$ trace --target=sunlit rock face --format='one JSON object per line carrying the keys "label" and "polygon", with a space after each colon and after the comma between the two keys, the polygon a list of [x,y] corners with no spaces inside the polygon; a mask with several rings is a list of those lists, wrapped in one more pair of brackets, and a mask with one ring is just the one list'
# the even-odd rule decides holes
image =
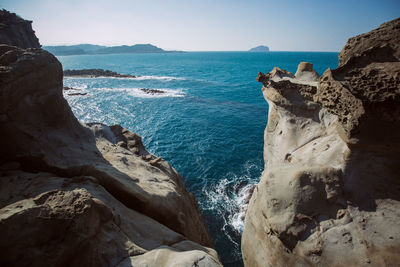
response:
{"label": "sunlit rock face", "polygon": [[63,86],[63,75],[61,63],[50,53],[38,48],[25,49],[14,46],[0,45],[0,236],[0,266],[132,266],[172,266],[176,261],[183,266],[221,266],[195,199],[185,188],[181,177],[169,163],[149,153],[143,145],[140,136],[123,128],[119,125],[109,126],[97,123],[82,124],[77,121],[62,94]]}
{"label": "sunlit rock face", "polygon": [[242,250],[245,266],[394,266],[400,262],[400,121],[400,19],[395,19],[370,32],[350,39],[339,55],[339,67],[333,71],[329,69],[319,78],[310,63],[301,63],[295,75],[277,68],[266,74],[259,74],[258,79],[263,85],[262,91],[269,105],[268,122],[264,137],[264,151],[265,169],[249,203],[242,240]]}

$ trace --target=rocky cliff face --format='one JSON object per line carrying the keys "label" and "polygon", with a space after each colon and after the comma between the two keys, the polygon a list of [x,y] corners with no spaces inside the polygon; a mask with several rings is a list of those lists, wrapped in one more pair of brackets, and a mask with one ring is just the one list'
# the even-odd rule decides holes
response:
{"label": "rocky cliff face", "polygon": [[0,266],[171,266],[176,263],[180,266],[220,266],[218,256],[212,248],[212,243],[193,195],[187,192],[180,176],[167,162],[147,152],[137,134],[130,132],[118,125],[110,126],[94,123],[82,125],[77,121],[62,94],[63,82],[62,66],[54,56],[41,49],[21,49],[14,46],[0,45],[0,236]]}
{"label": "rocky cliff face", "polygon": [[382,25],[378,29],[350,39],[339,56],[339,67],[333,71],[329,69],[320,77],[313,71],[311,63],[301,63],[295,75],[277,68],[266,74],[259,74],[258,81],[263,83],[262,91],[269,105],[268,124],[265,131],[264,144],[265,169],[249,203],[242,240],[243,259],[246,266],[396,266],[400,261],[400,84],[400,18]]}
{"label": "rocky cliff face", "polygon": [[37,37],[36,37],[32,28],[32,21],[28,21],[21,18],[14,13],[11,13],[4,9],[0,11],[0,44],[6,44],[23,48],[40,48],[41,46]]}

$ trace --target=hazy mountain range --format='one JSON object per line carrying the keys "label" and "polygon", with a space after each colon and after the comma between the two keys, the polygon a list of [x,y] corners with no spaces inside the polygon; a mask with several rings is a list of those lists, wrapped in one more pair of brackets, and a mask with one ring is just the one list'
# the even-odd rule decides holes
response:
{"label": "hazy mountain range", "polygon": [[160,48],[150,44],[138,44],[130,46],[125,45],[119,46],[106,46],[87,44],[79,44],[77,45],[73,45],[51,46],[43,46],[43,50],[44,49],[48,51],[55,55],[74,55],[97,54],[116,54],[139,53],[162,53],[179,52],[183,51],[170,51],[164,50]]}
{"label": "hazy mountain range", "polygon": [[[117,46],[105,46],[89,44],[80,44],[76,45],[71,45],[49,46],[43,46],[42,48],[50,52],[55,55],[63,56],[68,55],[75,55],[98,54],[119,54],[142,53],[161,53],[184,52],[182,51],[169,51],[150,44],[137,44],[130,46],[125,45]],[[249,50],[251,52],[266,52],[270,51],[268,46],[258,46]]]}

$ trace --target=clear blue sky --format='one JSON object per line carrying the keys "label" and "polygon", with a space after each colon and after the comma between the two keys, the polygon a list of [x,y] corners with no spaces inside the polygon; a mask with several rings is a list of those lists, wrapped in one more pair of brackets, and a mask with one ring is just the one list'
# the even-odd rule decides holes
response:
{"label": "clear blue sky", "polygon": [[304,1],[292,0],[140,0],[0,0],[0,7],[16,13],[26,19],[33,20],[33,27],[42,45],[51,45],[89,43],[107,45],[150,43],[165,49],[171,49],[191,51],[232,51],[245,50],[258,45],[268,45],[272,50],[291,51],[340,51],[349,37],[366,32],[377,27],[382,23],[400,16],[400,0],[333,0],[329,1],[315,0]]}

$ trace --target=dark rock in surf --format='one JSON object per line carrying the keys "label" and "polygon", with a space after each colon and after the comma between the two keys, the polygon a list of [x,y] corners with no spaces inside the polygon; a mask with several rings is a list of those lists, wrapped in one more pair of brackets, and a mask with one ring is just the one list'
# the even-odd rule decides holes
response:
{"label": "dark rock in surf", "polygon": [[241,181],[240,183],[236,185],[235,192],[236,195],[240,194],[238,193],[249,183],[246,181]]}
{"label": "dark rock in surf", "polygon": [[122,74],[108,70],[98,69],[81,69],[77,70],[64,70],[63,73],[65,77],[70,77],[77,76],[93,78],[100,77],[104,77],[125,78],[136,78],[137,76],[126,74]]}
{"label": "dark rock in surf", "polygon": [[82,89],[75,88],[71,87],[64,86],[63,89],[64,91],[73,90],[77,91],[81,91]]}
{"label": "dark rock in surf", "polygon": [[146,93],[147,94],[155,95],[156,94],[161,94],[165,93],[165,91],[157,89],[153,89],[141,88],[140,90]]}
{"label": "dark rock in surf", "polygon": [[87,93],[68,93],[68,96],[83,96],[87,95]]}

